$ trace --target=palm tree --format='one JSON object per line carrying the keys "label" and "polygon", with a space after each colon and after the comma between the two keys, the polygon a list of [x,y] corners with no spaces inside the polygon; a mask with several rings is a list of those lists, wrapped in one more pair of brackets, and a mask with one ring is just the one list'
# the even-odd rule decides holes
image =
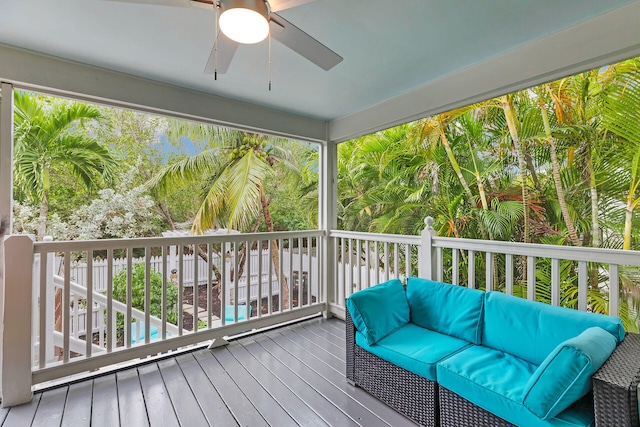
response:
{"label": "palm tree", "polygon": [[[192,233],[199,234],[208,229],[217,226],[223,226],[234,229],[255,231],[263,218],[268,232],[275,231],[270,209],[270,198],[266,192],[265,183],[277,161],[289,165],[292,159],[287,151],[279,147],[266,137],[242,132],[197,125],[196,128],[187,124],[173,128],[174,132],[181,135],[185,132],[194,137],[212,138],[210,147],[193,156],[169,165],[150,180],[147,185],[152,188],[164,191],[174,184],[187,180],[191,182],[198,180],[204,182],[202,202],[193,221]],[[287,282],[279,270],[279,252],[278,243],[274,240],[271,244],[275,275],[283,282],[283,308],[288,308],[289,295]]]}
{"label": "palm tree", "polygon": [[101,116],[97,108],[83,103],[71,102],[59,99],[49,99],[35,96],[25,92],[15,92],[15,142],[14,165],[16,185],[28,198],[40,206],[39,223],[37,234],[38,238],[42,238],[46,232],[46,223],[49,206],[49,198],[52,170],[56,168],[68,168],[89,191],[104,182],[111,182],[116,164],[108,149],[92,138],[78,132],[78,125],[86,120],[99,120]]}

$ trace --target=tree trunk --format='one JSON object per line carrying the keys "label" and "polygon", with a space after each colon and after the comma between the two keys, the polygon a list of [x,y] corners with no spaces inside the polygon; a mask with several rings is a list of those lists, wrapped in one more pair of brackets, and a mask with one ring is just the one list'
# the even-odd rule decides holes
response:
{"label": "tree trunk", "polygon": [[42,240],[46,234],[46,230],[48,209],[48,195],[49,191],[45,189],[43,199],[40,206],[39,219],[39,224],[37,232],[37,236],[38,240]]}
{"label": "tree trunk", "polygon": [[[283,303],[282,304],[283,310],[289,309],[289,287],[285,276],[280,273],[280,264],[279,249],[277,240],[273,240],[271,245],[272,259],[274,266],[274,271],[278,280],[282,283],[282,291],[280,297]],[[270,213],[269,204],[266,199],[263,192],[261,192],[261,198],[262,212],[264,216],[266,227],[269,232],[274,232],[273,221]]]}
{"label": "tree trunk", "polygon": [[527,186],[527,170],[523,146],[519,138],[518,123],[516,113],[511,100],[508,95],[501,96],[502,107],[507,123],[508,128],[517,154],[520,174],[523,209],[523,223],[524,228],[523,233],[523,239],[524,243],[530,243],[530,229],[529,206],[529,198]]}
{"label": "tree trunk", "polygon": [[623,238],[624,236],[623,245],[623,250],[629,250],[631,241],[632,222],[633,214],[633,195],[630,193],[627,199],[626,209],[625,216],[625,224]]}
{"label": "tree trunk", "polygon": [[[451,165],[455,172],[466,194],[470,204],[473,209],[477,207],[475,199],[470,187],[463,175],[460,167],[451,148],[450,144],[445,134],[444,130],[441,125],[439,131],[440,135],[440,139],[444,147]],[[479,229],[484,237],[486,238],[487,234],[486,230],[482,221],[482,218],[478,218]]]}
{"label": "tree trunk", "polygon": [[592,246],[597,248],[600,244],[599,220],[598,205],[598,195],[596,185],[594,172],[591,157],[589,152],[587,163],[587,167],[589,175],[590,185],[589,183],[590,191],[591,206],[592,224]]}
{"label": "tree trunk", "polygon": [[560,167],[557,155],[557,151],[555,141],[551,134],[551,130],[547,113],[543,98],[539,96],[539,103],[545,130],[546,140],[549,146],[552,165],[552,173],[559,205],[568,231],[570,240],[574,246],[581,246],[574,224],[569,214],[562,185],[560,173]]}

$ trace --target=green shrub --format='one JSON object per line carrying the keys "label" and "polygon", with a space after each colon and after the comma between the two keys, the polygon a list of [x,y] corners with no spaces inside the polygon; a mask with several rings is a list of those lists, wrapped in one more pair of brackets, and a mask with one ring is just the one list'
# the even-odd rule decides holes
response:
{"label": "green shrub", "polygon": [[[134,265],[132,273],[132,307],[144,311],[145,289],[145,264],[139,263]],[[150,270],[150,315],[157,317],[162,318],[162,275],[154,270]],[[178,291],[175,285],[167,281],[166,291],[167,311],[166,319],[168,323],[177,324],[177,313]],[[126,304],[127,276],[127,270],[125,269],[115,275],[113,279],[113,297],[114,299]],[[124,316],[118,312],[117,319],[117,332],[119,341],[123,337],[124,323]]]}

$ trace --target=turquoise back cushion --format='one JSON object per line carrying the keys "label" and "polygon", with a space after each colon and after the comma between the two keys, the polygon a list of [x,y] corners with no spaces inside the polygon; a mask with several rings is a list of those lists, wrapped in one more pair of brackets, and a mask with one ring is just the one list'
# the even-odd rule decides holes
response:
{"label": "turquoise back cushion", "polygon": [[613,335],[599,327],[591,327],[576,337],[570,339],[558,345],[536,370],[525,387],[523,395],[523,404],[532,412],[543,419],[553,418],[591,390],[592,386],[591,376],[604,364],[616,347],[616,340]]}
{"label": "turquoise back cushion", "polygon": [[618,318],[549,305],[544,303],[530,301],[497,292],[488,292],[485,297],[485,307],[482,338],[482,345],[497,349],[519,357],[536,365],[540,365],[554,349],[561,343],[580,334],[590,327],[598,326],[612,335],[619,344],[624,338],[624,331],[621,320]]}
{"label": "turquoise back cushion", "polygon": [[407,283],[407,298],[411,313],[411,322],[423,327],[476,344],[481,344],[481,329],[484,295],[482,291],[420,278],[409,277]]}
{"label": "turquoise back cushion", "polygon": [[365,336],[369,345],[373,345],[381,339],[392,333],[409,322],[409,309],[404,288],[399,279],[395,279],[354,293],[346,301],[346,306],[351,316],[356,329]]}

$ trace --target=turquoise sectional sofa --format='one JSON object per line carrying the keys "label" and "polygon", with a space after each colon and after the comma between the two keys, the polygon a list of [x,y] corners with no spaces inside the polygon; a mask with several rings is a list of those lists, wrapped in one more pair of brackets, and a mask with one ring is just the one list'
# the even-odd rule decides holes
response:
{"label": "turquoise sectional sofa", "polygon": [[[347,378],[422,425],[455,427],[480,425],[541,427],[634,426],[638,423],[637,387],[640,353],[634,354],[637,359],[630,385],[617,395],[604,385],[600,404],[594,402],[592,387],[594,375],[625,340],[625,333],[620,319],[530,301],[496,292],[486,292],[418,278],[408,278],[406,289],[399,280],[393,280],[353,294],[346,300],[347,358]],[[636,351],[640,350],[638,335],[627,338]],[[616,364],[614,371],[628,369]],[[607,399],[614,401],[613,408]]]}

